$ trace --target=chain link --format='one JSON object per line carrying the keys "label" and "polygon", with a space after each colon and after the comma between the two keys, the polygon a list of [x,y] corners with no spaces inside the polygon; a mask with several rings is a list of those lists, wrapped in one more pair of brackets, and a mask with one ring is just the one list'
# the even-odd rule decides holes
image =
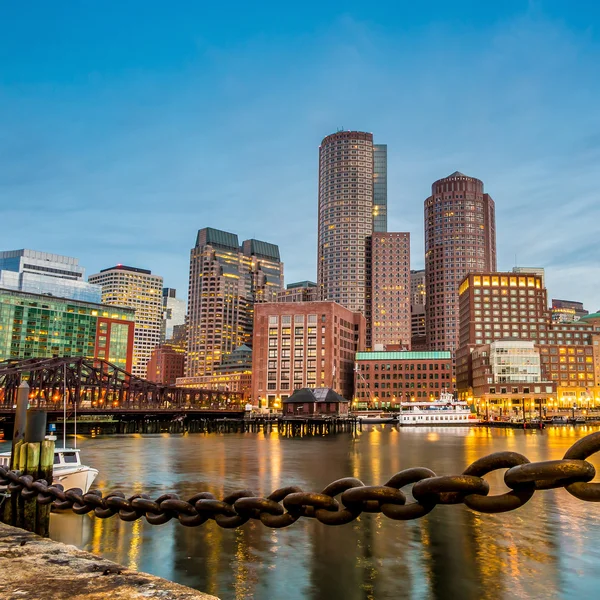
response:
{"label": "chain link", "polygon": [[[154,500],[143,493],[126,498],[120,491],[103,496],[97,489],[84,494],[80,489],[64,490],[61,485],[50,485],[44,480],[33,481],[32,476],[0,467],[0,486],[6,486],[11,495],[15,494],[26,500],[34,499],[41,505],[51,504],[56,510],[71,510],[77,514],[92,513],[102,519],[117,516],[124,521],[133,521],[145,517],[148,523],[158,526],[174,518],[187,527],[199,526],[212,519],[222,528],[235,528],[255,519],[271,528],[283,528],[291,525],[301,518],[313,518],[326,525],[342,525],[352,522],[363,513],[380,513],[393,520],[409,520],[423,517],[440,504],[464,504],[471,509],[483,513],[499,513],[515,510],[528,502],[536,491],[562,487],[579,500],[600,502],[600,483],[589,483],[595,476],[595,467],[585,459],[600,451],[600,431],[579,440],[565,454],[563,459],[531,463],[525,456],[514,452],[497,452],[476,460],[459,475],[441,476],[426,468],[408,468],[397,473],[382,486],[368,486],[358,479],[349,477],[334,481],[319,493],[306,491],[294,486],[277,489],[267,497],[261,497],[246,489],[237,491],[218,501],[211,493],[201,492],[185,501],[175,494],[165,494]],[[499,469],[507,469],[503,479],[510,492],[489,496],[489,483],[482,477]],[[407,503],[407,492],[402,490],[411,484],[413,501]]]}

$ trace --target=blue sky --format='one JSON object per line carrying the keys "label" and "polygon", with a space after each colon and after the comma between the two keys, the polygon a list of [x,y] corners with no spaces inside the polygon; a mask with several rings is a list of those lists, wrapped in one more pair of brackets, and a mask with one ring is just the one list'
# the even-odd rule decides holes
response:
{"label": "blue sky", "polygon": [[600,9],[595,2],[540,1],[384,2],[226,4],[191,2],[64,2],[6,2],[0,5],[0,205],[2,250],[26,247],[80,257],[89,274],[118,262],[151,269],[186,294],[190,250],[199,227],[211,226],[280,244],[287,282],[316,278],[317,147],[324,136],[340,128],[372,131],[376,142],[388,144],[389,229],[412,232],[412,268],[423,267],[423,204],[433,181],[457,170],[482,179],[496,203],[499,269],[515,266],[546,266],[550,297],[582,300],[591,311],[600,308],[600,210],[598,177],[600,164]]}

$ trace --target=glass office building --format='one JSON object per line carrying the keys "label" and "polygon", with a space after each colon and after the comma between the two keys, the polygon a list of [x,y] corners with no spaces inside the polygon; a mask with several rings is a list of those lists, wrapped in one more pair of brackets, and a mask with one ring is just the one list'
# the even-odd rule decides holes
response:
{"label": "glass office building", "polygon": [[126,370],[131,371],[135,312],[130,309],[33,294],[17,291],[0,289],[0,361],[71,356],[104,359]]}
{"label": "glass office building", "polygon": [[85,282],[85,269],[80,266],[77,258],[69,257],[26,249],[0,252],[0,288],[9,289],[31,293],[96,303],[101,303],[101,287]]}
{"label": "glass office building", "polygon": [[373,232],[387,232],[387,144],[373,144],[373,156],[374,160],[373,165]]}

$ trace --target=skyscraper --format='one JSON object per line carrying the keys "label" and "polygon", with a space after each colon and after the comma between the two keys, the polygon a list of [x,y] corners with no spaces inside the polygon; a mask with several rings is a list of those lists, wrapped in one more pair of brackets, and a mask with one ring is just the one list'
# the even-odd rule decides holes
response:
{"label": "skyscraper", "polygon": [[491,197],[484,192],[483,181],[455,172],[449,176],[435,182],[432,186],[432,195],[425,200],[426,327],[428,350],[442,350],[455,351],[458,345],[459,327],[458,286],[467,273],[478,271],[496,271],[495,205]]}
{"label": "skyscraper", "polygon": [[[368,287],[368,239],[374,231],[374,218],[379,232],[387,230],[386,206],[387,202],[387,170],[386,163],[387,149],[385,145],[373,146],[373,134],[354,131],[341,131],[324,138],[319,151],[318,278],[320,299],[334,301],[351,310],[366,315],[370,309],[370,299]],[[375,190],[377,194],[377,204],[375,200]]]}
{"label": "skyscraper", "polygon": [[186,308],[186,302],[177,297],[176,289],[172,288],[163,288],[162,295],[163,315],[163,319],[161,337],[161,343],[171,339],[173,336],[173,327],[185,324]]}
{"label": "skyscraper", "polygon": [[25,292],[96,303],[100,303],[102,292],[100,286],[93,285],[85,281],[85,269],[80,266],[77,258],[64,256],[27,249],[0,252],[0,288],[16,290]]}
{"label": "skyscraper", "polygon": [[214,374],[225,357],[243,344],[252,344],[253,304],[265,301],[276,301],[277,293],[283,288],[283,264],[280,260],[279,248],[275,245],[257,240],[247,240],[240,246],[237,235],[212,228],[205,228],[198,231],[195,247],[191,249],[188,306],[187,353],[186,377],[200,377]]}
{"label": "skyscraper", "polygon": [[155,347],[160,344],[163,317],[162,304],[162,298],[163,278],[152,274],[150,270],[141,269],[122,265],[118,265],[105,269],[89,277],[89,282],[102,286],[102,304],[131,308],[135,310],[135,323],[132,374],[142,378],[146,378],[147,364]]}

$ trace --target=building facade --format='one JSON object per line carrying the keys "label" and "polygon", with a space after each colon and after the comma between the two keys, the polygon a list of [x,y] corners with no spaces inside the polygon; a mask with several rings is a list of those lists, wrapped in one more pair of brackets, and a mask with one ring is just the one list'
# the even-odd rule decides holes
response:
{"label": "building facade", "polygon": [[178,297],[174,288],[163,288],[162,295],[163,318],[161,334],[161,341],[164,342],[173,338],[173,327],[185,325],[186,311],[186,302]]}
{"label": "building facade", "polygon": [[475,348],[498,341],[507,339],[532,341],[540,351],[542,380],[552,382],[556,387],[556,396],[554,400],[560,408],[584,404],[600,398],[599,374],[595,358],[598,348],[594,343],[600,335],[600,326],[583,321],[572,323],[553,323],[547,301],[547,293],[542,283],[542,275],[494,272],[470,273],[461,283],[459,292],[460,302],[460,347],[456,356],[456,380],[459,393],[463,398],[472,396],[474,381],[472,357]]}
{"label": "building facade", "polygon": [[102,303],[107,305],[132,308],[135,312],[135,331],[133,357],[132,374],[142,378],[146,378],[147,370],[147,365],[154,348],[160,344],[163,321],[162,296],[163,278],[153,274],[148,270],[120,265],[115,265],[89,277],[89,282],[102,286]]}
{"label": "building facade", "polygon": [[186,377],[198,377],[216,374],[223,359],[241,345],[250,344],[252,339],[253,315],[255,306],[266,300],[275,301],[283,286],[283,265],[279,259],[278,246],[256,240],[247,240],[240,246],[237,235],[211,228],[204,228],[198,232],[195,247],[191,249],[188,307]]}
{"label": "building facade", "polygon": [[147,374],[146,378],[150,381],[166,385],[175,385],[178,378],[183,377],[185,366],[185,348],[176,344],[164,343],[154,347],[147,365]]}
{"label": "building facade", "polygon": [[[368,274],[367,255],[368,239],[374,231],[374,214],[378,216],[378,227],[383,227],[383,166],[384,154],[381,148],[377,151],[378,175],[375,179],[375,152],[372,134],[354,131],[341,131],[323,138],[319,151],[318,259],[318,281],[320,299],[336,302],[352,311],[365,315],[370,307],[367,285]],[[378,203],[375,211],[374,194],[375,180],[378,187]]]}
{"label": "building facade", "polygon": [[67,356],[103,359],[129,372],[132,367],[134,331],[134,311],[130,309],[9,290],[0,289],[0,360],[63,357]]}
{"label": "building facade", "polygon": [[420,305],[425,306],[426,302],[426,292],[425,270],[410,270],[410,301],[411,305]]}
{"label": "building facade", "polygon": [[387,232],[387,145],[383,144],[373,144],[374,159],[373,166],[373,232]]}
{"label": "building facade", "polygon": [[441,393],[450,391],[452,383],[452,354],[446,351],[430,352],[359,352],[356,356],[354,408],[397,408],[401,402],[418,401],[440,398]]}
{"label": "building facade", "polygon": [[0,288],[95,303],[101,303],[102,287],[85,282],[85,269],[80,266],[77,258],[69,257],[26,249],[0,252]]}
{"label": "building facade", "polygon": [[524,275],[531,274],[536,275],[540,277],[542,282],[542,287],[545,287],[545,269],[542,267],[521,267],[515,266],[512,270],[513,273],[520,274],[526,274]]}
{"label": "building facade", "polygon": [[292,283],[287,285],[285,290],[280,291],[277,296],[277,302],[311,302],[318,301],[318,285],[314,282],[306,281]]}
{"label": "building facade", "polygon": [[556,382],[545,381],[542,371],[539,347],[529,340],[506,339],[478,346],[474,349],[471,356],[472,366],[472,402],[478,413],[488,418],[515,416],[528,418],[539,415],[545,416],[556,395]]}
{"label": "building facade", "polygon": [[454,352],[458,347],[459,331],[458,286],[468,272],[496,271],[495,205],[493,200],[484,190],[483,181],[456,172],[432,184],[432,194],[425,202],[425,246],[427,346],[431,350],[448,350]]}
{"label": "building facade", "polygon": [[571,323],[579,320],[589,314],[589,311],[584,309],[583,303],[575,301],[562,300],[558,299],[552,299],[551,304],[551,313],[553,322],[566,323]]}
{"label": "building facade", "polygon": [[347,399],[352,397],[354,383],[353,378],[354,357],[357,351],[364,349],[366,324],[364,316],[357,312],[353,312],[336,303],[321,301],[317,302],[260,304],[256,306],[253,342],[253,380],[252,403],[262,408],[278,408],[281,402],[296,390],[304,388],[330,387]]}
{"label": "building facade", "polygon": [[369,281],[371,308],[368,313],[367,328],[367,348],[383,350],[388,346],[394,346],[407,350],[411,350],[410,269],[410,234],[397,232],[381,233],[374,232],[370,239],[370,277]]}

